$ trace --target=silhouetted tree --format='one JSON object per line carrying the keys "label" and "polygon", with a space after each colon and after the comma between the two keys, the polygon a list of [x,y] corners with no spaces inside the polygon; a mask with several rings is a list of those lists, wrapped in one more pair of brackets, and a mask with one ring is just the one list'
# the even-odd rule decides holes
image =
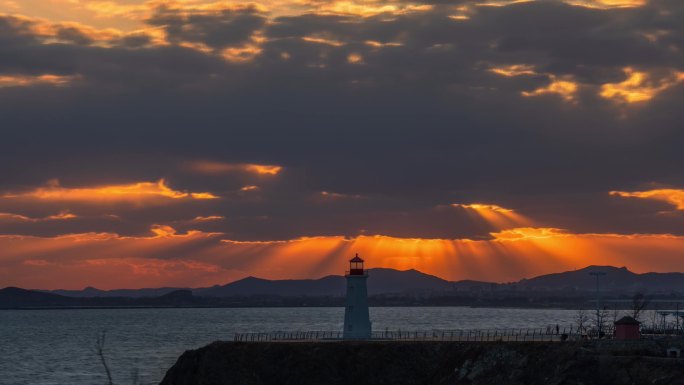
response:
{"label": "silhouetted tree", "polygon": [[108,385],[113,385],[112,377],[111,372],[107,363],[106,358],[104,353],[106,336],[106,331],[102,331],[96,335],[96,339],[95,350],[96,354],[98,355],[106,373],[108,381]]}
{"label": "silhouetted tree", "polygon": [[650,303],[652,298],[650,296],[646,296],[644,292],[636,292],[632,298],[631,309],[631,315],[634,319],[638,320],[642,312]]}
{"label": "silhouetted tree", "polygon": [[608,329],[607,325],[609,317],[609,311],[607,307],[603,307],[598,313],[598,318],[595,320],[596,338],[602,338],[605,334]]}
{"label": "silhouetted tree", "polygon": [[586,325],[589,319],[588,315],[584,309],[579,309],[577,312],[576,316],[575,321],[577,328],[578,333],[581,334],[583,333],[586,327]]}

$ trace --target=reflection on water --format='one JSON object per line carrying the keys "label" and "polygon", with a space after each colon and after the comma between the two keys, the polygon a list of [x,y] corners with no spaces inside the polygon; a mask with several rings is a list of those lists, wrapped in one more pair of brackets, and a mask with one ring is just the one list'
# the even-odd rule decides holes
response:
{"label": "reflection on water", "polygon": [[[105,377],[94,351],[96,333],[107,330],[106,353],[117,385],[132,384],[132,372],[138,371],[143,384],[156,384],[184,350],[199,347],[216,340],[231,340],[233,332],[301,331],[314,330],[341,330],[344,308],[255,308],[227,309],[121,309],[83,310],[0,311],[0,383],[4,385],[89,385],[106,383]],[[569,310],[462,308],[456,307],[387,307],[370,309],[374,330],[406,330],[544,327],[557,324],[569,326],[577,312]]]}

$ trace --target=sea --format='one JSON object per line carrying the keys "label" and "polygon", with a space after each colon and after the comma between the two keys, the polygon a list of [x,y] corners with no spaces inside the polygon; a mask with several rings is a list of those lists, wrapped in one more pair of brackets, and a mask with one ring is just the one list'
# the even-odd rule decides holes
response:
{"label": "sea", "polygon": [[[0,310],[0,385],[84,385],[107,384],[106,376],[95,348],[98,334],[105,332],[104,354],[111,369],[114,385],[158,384],[166,372],[185,350],[195,349],[217,340],[230,341],[236,332],[300,331],[341,331],[344,308],[309,308],[211,308],[34,310]],[[445,307],[377,307],[369,309],[374,330],[428,331],[433,330],[525,328],[568,327],[573,324],[577,312],[572,310]]]}

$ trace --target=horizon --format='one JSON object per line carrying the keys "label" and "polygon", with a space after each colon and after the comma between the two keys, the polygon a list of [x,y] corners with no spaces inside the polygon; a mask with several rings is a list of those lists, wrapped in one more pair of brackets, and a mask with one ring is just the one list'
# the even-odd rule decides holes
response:
{"label": "horizon", "polygon": [[684,271],[684,133],[680,128],[684,117],[684,2],[673,0],[455,0],[451,2],[428,0],[306,0],[302,1],[132,0],[0,0],[0,99],[3,133],[0,149],[0,281],[3,285],[40,288],[201,287],[253,275],[272,279],[317,277],[342,272],[347,258],[358,251],[374,266],[417,270],[449,280],[511,281],[588,265],[630,266],[634,271]]}
{"label": "horizon", "polygon": [[[171,286],[161,287],[127,287],[105,288],[91,286],[87,286],[79,288],[26,288],[16,287],[23,289],[41,291],[84,291],[88,289],[94,289],[100,291],[136,290],[168,288],[181,289],[192,289],[190,290],[224,286],[250,278],[271,281],[297,281],[308,280],[315,281],[334,276],[343,278],[344,274],[330,274],[325,276],[298,278],[284,278],[272,279],[256,276],[246,276],[228,282],[216,283],[212,285],[197,287],[175,287]],[[512,284],[531,279],[548,275],[559,274],[574,272],[593,268],[606,269],[625,270],[636,275],[651,274],[658,274],[679,273],[684,274],[682,271],[670,271],[662,272],[648,271],[638,272],[632,270],[626,266],[596,265],[590,265],[570,270],[559,271],[538,275],[523,277],[514,281],[498,281],[476,280],[465,279],[459,280],[449,280],[434,274],[429,274],[412,268],[403,270],[384,267],[369,267],[365,270],[393,270],[399,272],[405,272],[414,271],[429,276],[435,277],[445,281],[455,283],[468,281],[497,284]],[[6,286],[5,288],[16,286]]]}

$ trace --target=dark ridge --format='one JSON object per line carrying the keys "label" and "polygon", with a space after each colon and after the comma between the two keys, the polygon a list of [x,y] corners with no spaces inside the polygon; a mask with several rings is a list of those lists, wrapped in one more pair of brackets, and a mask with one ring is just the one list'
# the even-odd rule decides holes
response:
{"label": "dark ridge", "polygon": [[679,360],[665,358],[665,346],[653,341],[639,341],[633,344],[622,344],[604,340],[600,345],[588,342],[542,343],[483,343],[374,341],[370,342],[347,342],[245,343],[217,342],[196,350],[186,351],[166,374],[160,385],[275,385],[286,384],[309,385],[344,385],[355,384],[378,385],[453,384],[476,385],[511,384],[539,385],[560,384],[608,385],[637,384],[681,384],[684,376],[684,368]]}

